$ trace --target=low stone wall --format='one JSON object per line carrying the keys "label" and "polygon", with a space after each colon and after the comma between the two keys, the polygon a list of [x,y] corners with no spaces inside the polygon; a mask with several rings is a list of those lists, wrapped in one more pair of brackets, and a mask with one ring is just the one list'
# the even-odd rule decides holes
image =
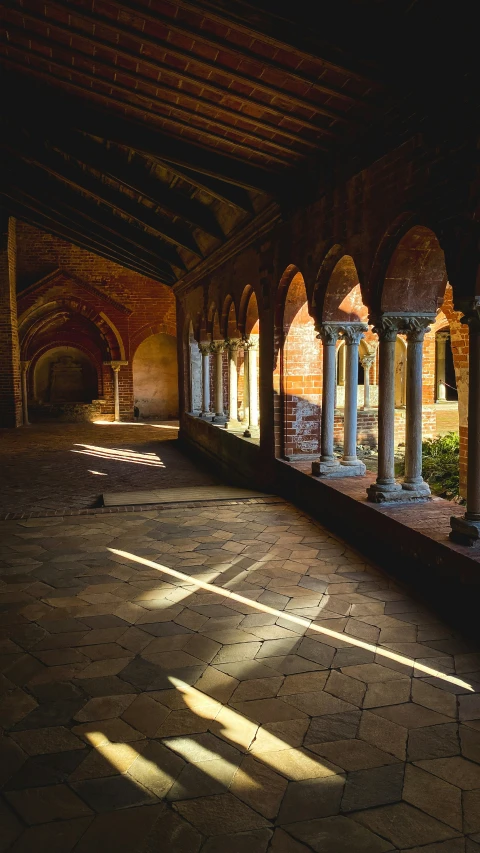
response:
{"label": "low stone wall", "polygon": [[79,422],[92,422],[96,420],[102,419],[103,411],[103,404],[100,400],[95,400],[90,403],[71,403],[53,404],[29,405],[29,417],[32,422],[54,421],[70,423]]}

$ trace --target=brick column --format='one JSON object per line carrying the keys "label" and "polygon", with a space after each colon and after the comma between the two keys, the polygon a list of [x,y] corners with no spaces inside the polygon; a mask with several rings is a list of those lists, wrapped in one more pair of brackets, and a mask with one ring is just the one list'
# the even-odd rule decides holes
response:
{"label": "brick column", "polygon": [[22,404],[20,358],[17,317],[16,280],[16,244],[15,221],[0,210],[0,427],[18,427],[22,425]]}
{"label": "brick column", "polygon": [[450,537],[453,541],[466,545],[478,545],[480,538],[480,305],[475,305],[473,309],[462,319],[462,323],[468,324],[469,334],[469,374],[468,397],[468,437],[467,460],[467,494],[466,511],[463,517],[452,516]]}

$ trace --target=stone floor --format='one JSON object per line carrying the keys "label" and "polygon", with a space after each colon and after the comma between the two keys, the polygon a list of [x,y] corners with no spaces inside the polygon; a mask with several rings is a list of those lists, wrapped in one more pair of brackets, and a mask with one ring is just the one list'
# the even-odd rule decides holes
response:
{"label": "stone floor", "polygon": [[302,512],[277,498],[238,504],[63,518],[39,518],[1,522],[0,575],[0,727],[0,780],[3,796],[0,812],[0,850],[15,853],[124,853],[381,853],[392,850],[428,853],[473,853],[480,850],[480,654],[361,557]]}
{"label": "stone floor", "polygon": [[1,473],[0,516],[10,512],[42,512],[53,510],[86,508],[99,505],[99,496],[105,492],[160,488],[164,486],[189,486],[213,484],[218,481],[205,471],[193,466],[188,459],[176,449],[178,422],[169,421],[156,423],[142,422],[130,424],[97,423],[59,424],[40,424],[16,430],[2,430],[0,437],[0,467]]}

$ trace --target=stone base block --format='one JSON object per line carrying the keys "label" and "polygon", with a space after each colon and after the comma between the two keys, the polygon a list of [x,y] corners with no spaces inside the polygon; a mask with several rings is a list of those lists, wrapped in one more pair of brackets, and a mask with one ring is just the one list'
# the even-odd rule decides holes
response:
{"label": "stone base block", "polygon": [[452,516],[450,520],[451,526],[451,531],[449,535],[450,539],[458,544],[466,545],[471,547],[480,543],[480,522],[471,521],[463,517]]}
{"label": "stone base block", "polygon": [[221,425],[225,425],[227,421],[226,416],[216,415],[213,418],[212,423]]}
{"label": "stone base block", "polygon": [[385,488],[377,484],[373,484],[366,490],[369,501],[377,503],[406,503],[430,500],[431,498],[430,490],[427,491],[421,488],[417,490],[407,490],[403,488],[401,484],[396,484],[396,488]]}
{"label": "stone base block", "polygon": [[357,465],[343,465],[340,463],[327,463],[317,460],[312,463],[312,475],[315,476],[327,478],[341,478],[355,476],[361,476],[365,475],[366,469],[365,465],[361,462]]}

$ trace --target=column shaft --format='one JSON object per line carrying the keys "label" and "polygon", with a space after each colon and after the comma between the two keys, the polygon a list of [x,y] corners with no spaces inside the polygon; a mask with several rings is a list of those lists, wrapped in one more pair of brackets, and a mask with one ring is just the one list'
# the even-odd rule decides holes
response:
{"label": "column shaft", "polygon": [[224,408],[223,397],[223,345],[215,350],[215,409],[216,417],[223,417],[224,413],[223,408]]}
{"label": "column shaft", "polygon": [[358,343],[354,342],[350,343],[346,342],[345,377],[344,429],[344,449],[341,464],[346,465],[354,465],[358,462],[356,453],[357,431],[358,379]]}
{"label": "column shaft", "polygon": [[322,357],[323,369],[321,417],[321,449],[320,460],[312,462],[312,474],[316,476],[327,476],[336,473],[340,467],[334,453],[334,426],[336,382],[336,347],[340,329],[338,324],[322,324],[317,327],[319,333],[318,337],[322,342]]}
{"label": "column shaft", "polygon": [[119,368],[113,368],[114,386],[114,419],[116,422],[120,421],[120,409],[119,386]]}
{"label": "column shaft", "polygon": [[380,338],[379,347],[379,384],[378,391],[379,395],[378,416],[378,460],[377,483],[384,490],[397,490],[401,487],[395,482],[394,453],[395,442],[394,438],[395,430],[395,353],[397,330],[387,330],[375,329],[379,334]]}
{"label": "column shaft", "polygon": [[211,413],[210,412],[210,344],[200,344],[200,349],[202,357],[202,417],[209,417]]}
{"label": "column shaft", "polygon": [[19,338],[18,333],[16,286],[16,243],[15,220],[0,209],[0,362],[1,366],[0,375],[0,392],[2,399],[2,404],[0,408],[0,427],[20,427],[23,420]]}
{"label": "column shaft", "polygon": [[259,426],[258,388],[258,376],[257,353],[257,346],[255,341],[249,351],[249,426],[255,428]]}
{"label": "column shaft", "polygon": [[233,426],[238,426],[238,383],[237,360],[239,341],[229,341],[228,345],[229,387],[228,413],[229,423]]}
{"label": "column shaft", "polygon": [[422,389],[423,379],[422,375],[423,343],[425,332],[429,330],[427,325],[431,318],[413,317],[408,320],[406,329],[407,341],[406,403],[405,472],[402,488],[408,491],[418,493],[418,496],[427,496],[431,493],[429,488],[422,478]]}

